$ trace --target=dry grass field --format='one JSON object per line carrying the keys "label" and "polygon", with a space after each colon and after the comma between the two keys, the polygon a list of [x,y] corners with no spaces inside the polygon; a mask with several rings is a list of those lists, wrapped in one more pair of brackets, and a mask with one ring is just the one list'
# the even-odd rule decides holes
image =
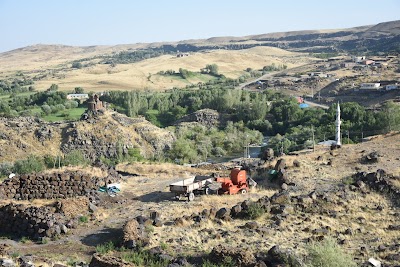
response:
{"label": "dry grass field", "polygon": [[272,64],[285,64],[290,68],[313,62],[307,54],[291,52],[271,47],[257,47],[241,50],[220,50],[192,53],[188,57],[178,58],[173,55],[165,55],[129,64],[118,64],[114,66],[107,64],[97,64],[99,60],[92,60],[93,65],[79,69],[71,69],[72,61],[83,58],[89,58],[94,56],[128,49],[128,46],[108,47],[97,46],[92,47],[42,46],[33,46],[0,54],[0,78],[14,76],[19,70],[28,77],[45,76],[34,83],[37,89],[42,90],[49,88],[51,84],[57,84],[61,90],[70,91],[79,86],[89,91],[122,90],[162,90],[205,82],[213,77],[196,76],[187,80],[177,77],[156,75],[160,71],[173,70],[177,72],[180,67],[191,71],[198,72],[208,64],[218,64],[219,72],[230,78],[236,78],[245,73],[246,68],[260,69],[264,66]]}

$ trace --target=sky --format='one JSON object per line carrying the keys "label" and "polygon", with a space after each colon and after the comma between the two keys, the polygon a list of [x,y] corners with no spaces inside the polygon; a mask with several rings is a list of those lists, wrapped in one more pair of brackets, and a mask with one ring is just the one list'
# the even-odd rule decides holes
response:
{"label": "sky", "polygon": [[321,29],[334,29],[376,24],[382,22],[400,19],[400,0],[334,0],[328,1],[318,0],[280,0],[276,1],[260,0],[199,0],[195,1],[171,0],[108,0],[0,0],[0,53],[33,44],[56,44],[80,46],[128,44],[207,38],[218,36],[241,36],[274,32]]}

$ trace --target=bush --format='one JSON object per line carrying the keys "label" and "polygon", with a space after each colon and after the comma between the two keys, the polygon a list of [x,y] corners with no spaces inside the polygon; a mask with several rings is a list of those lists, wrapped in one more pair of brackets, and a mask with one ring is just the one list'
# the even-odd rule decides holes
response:
{"label": "bush", "polygon": [[79,62],[73,62],[71,67],[74,68],[81,69],[83,67],[81,63]]}
{"label": "bush", "polygon": [[123,260],[135,264],[135,266],[144,266],[159,267],[168,266],[169,262],[167,259],[162,259],[156,255],[152,254],[147,251],[142,249],[138,249],[137,251],[134,251],[122,254],[121,257]]}
{"label": "bush", "polygon": [[83,223],[87,223],[88,221],[88,217],[86,216],[80,216],[79,219],[80,222]]}
{"label": "bush", "polygon": [[25,174],[37,172],[41,172],[44,168],[44,164],[43,160],[39,157],[33,155],[29,155],[27,159],[23,160],[19,160],[14,163],[14,172],[18,173],[19,174]]}
{"label": "bush", "polygon": [[89,162],[85,157],[81,151],[77,150],[74,150],[70,152],[66,154],[65,154],[63,162],[64,167],[65,166],[84,166],[88,165]]}
{"label": "bush", "polygon": [[321,242],[316,243],[312,243],[308,248],[308,265],[306,266],[313,267],[353,267],[357,266],[352,257],[344,251],[342,249],[335,241],[335,240],[329,237]]}
{"label": "bush", "polygon": [[100,244],[96,246],[96,252],[100,254],[105,254],[111,251],[115,250],[115,244],[111,241],[107,242],[103,244]]}
{"label": "bush", "polygon": [[247,210],[246,209],[245,218],[248,219],[253,220],[258,218],[262,216],[265,212],[265,211],[261,204],[259,203],[250,203]]}
{"label": "bush", "polygon": [[2,162],[4,163],[0,163],[0,177],[8,177],[9,174],[12,173],[13,169],[13,165],[12,164],[7,162]]}

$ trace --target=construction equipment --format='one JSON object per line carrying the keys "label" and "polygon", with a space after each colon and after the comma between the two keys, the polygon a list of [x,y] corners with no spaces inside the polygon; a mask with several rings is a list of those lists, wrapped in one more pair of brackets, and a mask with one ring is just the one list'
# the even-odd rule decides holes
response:
{"label": "construction equipment", "polygon": [[214,191],[218,194],[227,194],[231,195],[239,193],[244,194],[248,192],[250,186],[254,187],[257,183],[252,179],[247,177],[247,173],[239,166],[232,169],[229,177],[220,177],[214,174],[210,176],[197,176],[192,178],[184,179],[180,181],[170,184],[170,191],[175,193],[175,199],[180,199],[181,195],[187,197],[189,201],[193,201],[195,197],[195,194],[204,194],[208,195],[209,193]]}
{"label": "construction equipment", "polygon": [[231,195],[239,193],[244,194],[248,192],[249,188],[249,183],[247,177],[246,171],[241,169],[240,167],[236,167],[231,170],[230,177],[217,177],[216,180],[217,182],[221,183],[221,187],[218,191],[218,194],[227,194]]}

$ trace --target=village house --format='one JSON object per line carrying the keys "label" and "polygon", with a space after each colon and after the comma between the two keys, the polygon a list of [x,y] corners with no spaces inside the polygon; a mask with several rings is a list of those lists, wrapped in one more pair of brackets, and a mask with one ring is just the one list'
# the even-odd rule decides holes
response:
{"label": "village house", "polygon": [[381,84],[379,83],[361,83],[359,89],[362,90],[377,90],[379,89]]}
{"label": "village house", "polygon": [[89,98],[89,95],[87,94],[68,94],[67,97],[68,100],[84,100]]}

